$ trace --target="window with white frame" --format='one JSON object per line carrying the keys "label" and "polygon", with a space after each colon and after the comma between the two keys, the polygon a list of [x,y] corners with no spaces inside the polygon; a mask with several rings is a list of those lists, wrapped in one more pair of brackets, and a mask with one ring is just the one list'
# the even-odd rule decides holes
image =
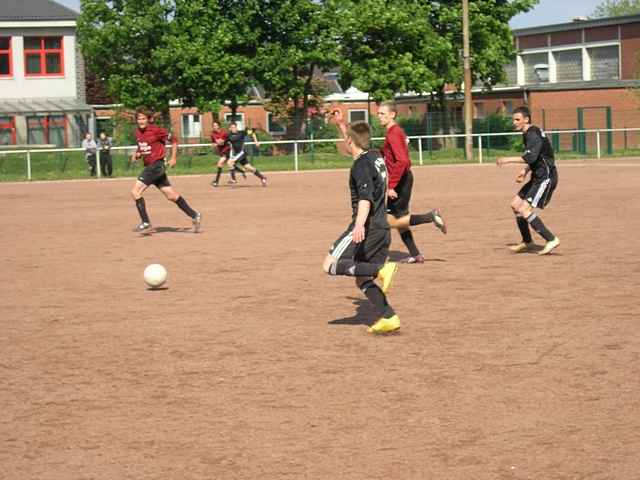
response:
{"label": "window with white frame", "polygon": [[239,112],[238,111],[234,117],[231,113],[225,113],[224,116],[224,121],[228,124],[235,121],[236,125],[237,123],[238,130],[244,130],[245,128],[245,117],[244,113]]}
{"label": "window with white frame", "polygon": [[576,49],[572,50],[565,50],[557,51],[553,53],[556,65],[556,82],[575,81],[579,81],[583,80],[582,51],[581,49]]}
{"label": "window with white frame", "polygon": [[368,120],[368,114],[367,110],[361,109],[351,109],[353,110],[348,110],[348,119],[349,123],[354,123],[352,122],[360,121],[367,122]]}
{"label": "window with white frame", "polygon": [[587,49],[590,59],[591,80],[604,80],[619,79],[619,48],[616,44],[612,46],[599,47]]}
{"label": "window with white frame", "polygon": [[182,114],[182,136],[185,138],[199,138],[201,135],[201,118],[200,114],[197,113],[193,114]]}
{"label": "window with white frame", "polygon": [[512,85],[517,85],[518,81],[517,80],[517,65],[516,60],[514,60],[508,64],[504,66],[505,76],[505,80],[503,84],[511,86]]}
{"label": "window with white frame", "polygon": [[548,55],[545,51],[541,53],[527,54],[521,56],[524,69],[525,84],[535,84],[544,82],[549,80],[544,80],[544,70],[543,66],[547,67],[546,73],[548,73]]}
{"label": "window with white frame", "polygon": [[277,119],[272,112],[267,112],[267,129],[268,133],[277,135],[286,133],[286,127],[279,123]]}

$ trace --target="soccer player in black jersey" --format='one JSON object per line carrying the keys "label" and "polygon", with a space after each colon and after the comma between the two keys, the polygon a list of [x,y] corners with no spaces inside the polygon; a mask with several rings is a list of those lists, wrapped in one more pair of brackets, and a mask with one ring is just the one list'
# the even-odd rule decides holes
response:
{"label": "soccer player in black jersey", "polygon": [[[257,176],[260,180],[263,186],[267,186],[267,179],[261,172],[250,163],[246,152],[244,149],[245,137],[245,133],[238,131],[237,122],[232,122],[229,127],[228,141],[231,146],[231,154],[229,160],[233,180],[235,180],[234,170],[236,169],[243,173],[245,169]],[[254,140],[258,147],[257,139],[254,133]],[[242,169],[238,168],[237,163],[241,165]]]}
{"label": "soccer player in black jersey", "polygon": [[[371,132],[367,122],[355,122],[348,127],[345,140],[354,160],[350,172],[349,183],[351,195],[352,221],[344,233],[335,241],[323,263],[323,270],[330,275],[343,275],[355,277],[357,285],[382,316],[366,330],[370,333],[388,333],[400,329],[400,320],[387,300],[386,295],[397,269],[397,264],[393,262],[386,263],[391,237],[386,216],[387,174],[384,160],[378,152],[369,150]],[[376,278],[380,281],[382,288],[374,282]]]}
{"label": "soccer player in black jersey", "polygon": [[532,239],[529,226],[545,239],[546,244],[538,254],[543,255],[549,254],[560,244],[560,240],[546,227],[534,209],[544,209],[549,203],[558,182],[558,176],[555,164],[553,149],[545,133],[531,123],[531,114],[529,108],[522,106],[513,111],[513,125],[516,130],[522,132],[525,151],[523,157],[502,157],[497,160],[497,166],[513,163],[525,163],[524,168],[517,174],[516,181],[521,184],[530,172],[531,178],[521,189],[511,202],[511,207],[516,217],[517,224],[522,236],[522,242],[510,247],[513,252],[518,253],[531,250],[535,245]]}

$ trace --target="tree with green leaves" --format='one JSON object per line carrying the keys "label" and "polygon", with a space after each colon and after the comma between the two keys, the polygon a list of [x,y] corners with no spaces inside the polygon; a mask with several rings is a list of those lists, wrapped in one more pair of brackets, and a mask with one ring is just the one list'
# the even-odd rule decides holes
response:
{"label": "tree with green leaves", "polygon": [[340,50],[337,16],[341,2],[337,0],[281,0],[261,1],[255,0],[254,7],[259,13],[253,17],[257,19],[255,26],[259,36],[255,56],[257,82],[263,86],[271,103],[268,107],[278,117],[289,120],[288,137],[293,138],[300,138],[311,109],[319,107],[324,90],[319,73],[329,71],[340,65],[342,58]]}
{"label": "tree with green leaves", "polygon": [[169,62],[164,51],[174,12],[173,4],[159,0],[81,0],[81,13],[77,23],[77,29],[80,45],[90,71],[103,79],[109,94],[128,107],[143,105],[162,111],[168,111],[169,102],[176,97],[176,78],[169,73]]}
{"label": "tree with green leaves", "polygon": [[217,111],[228,101],[234,115],[239,105],[249,100],[247,91],[255,82],[255,52],[257,40],[257,32],[253,25],[255,13],[251,8],[251,2],[240,0],[232,0],[213,2],[206,0],[175,0],[175,15],[171,25],[171,30],[164,53],[171,75],[180,79],[178,96],[184,105],[195,106],[201,111]]}
{"label": "tree with green leaves", "polygon": [[612,17],[640,14],[640,0],[606,0],[597,6],[591,16],[595,18]]}

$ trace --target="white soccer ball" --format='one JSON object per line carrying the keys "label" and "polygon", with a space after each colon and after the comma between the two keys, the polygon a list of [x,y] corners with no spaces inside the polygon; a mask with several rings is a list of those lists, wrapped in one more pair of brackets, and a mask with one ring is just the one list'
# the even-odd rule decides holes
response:
{"label": "white soccer ball", "polygon": [[146,284],[152,289],[161,287],[166,281],[167,277],[167,271],[162,265],[158,264],[150,264],[145,268],[143,276]]}

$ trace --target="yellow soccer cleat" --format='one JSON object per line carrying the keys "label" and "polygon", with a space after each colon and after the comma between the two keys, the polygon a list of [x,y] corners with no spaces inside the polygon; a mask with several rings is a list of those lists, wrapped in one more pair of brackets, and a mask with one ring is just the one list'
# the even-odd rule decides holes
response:
{"label": "yellow soccer cleat", "polygon": [[397,314],[389,318],[381,318],[377,321],[371,326],[367,328],[367,333],[380,334],[390,333],[396,331],[400,328],[400,320]]}
{"label": "yellow soccer cleat", "polygon": [[554,239],[547,242],[544,247],[539,253],[538,251],[538,255],[546,255],[551,253],[560,243],[559,237],[555,237]]}
{"label": "yellow soccer cleat", "polygon": [[395,262],[387,262],[378,272],[377,279],[381,284],[382,291],[386,294],[390,288],[392,284],[393,279],[398,269],[398,264]]}
{"label": "yellow soccer cleat", "polygon": [[515,253],[521,253],[532,250],[536,247],[534,242],[525,243],[527,242],[522,242],[520,243],[515,245],[509,246],[509,250]]}

